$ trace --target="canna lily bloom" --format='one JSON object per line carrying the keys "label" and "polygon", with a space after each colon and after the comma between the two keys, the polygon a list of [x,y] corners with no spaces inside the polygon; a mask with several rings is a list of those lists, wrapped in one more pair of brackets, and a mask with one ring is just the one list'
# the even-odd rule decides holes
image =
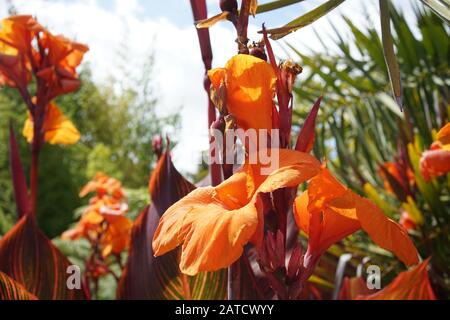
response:
{"label": "canna lily bloom", "polygon": [[102,197],[107,194],[111,194],[112,197],[118,199],[125,197],[125,194],[120,181],[116,179],[110,177],[102,172],[97,172],[93,180],[89,181],[82,189],[79,194],[80,197],[83,197],[92,192],[96,192],[98,197]]}
{"label": "canna lily bloom", "polygon": [[115,215],[107,214],[103,216],[108,223],[106,230],[101,239],[100,243],[102,246],[102,253],[103,257],[106,257],[112,253],[115,254],[119,254],[129,246],[130,240],[131,231],[133,223],[130,219],[122,215]]}
{"label": "canna lily bloom", "polygon": [[[43,131],[45,141],[51,144],[60,144],[67,145],[76,143],[80,138],[80,133],[74,125],[61,111],[56,104],[50,103],[47,108],[42,129]],[[34,132],[33,128],[34,128],[33,120],[29,112],[28,117],[24,124],[23,133],[29,143],[33,141]]]}
{"label": "canna lily bloom", "polygon": [[429,181],[431,178],[444,175],[450,171],[450,123],[448,123],[442,128],[441,128],[437,134],[437,139],[431,146],[430,150],[424,151],[420,160],[420,167],[421,173],[425,180],[425,181]]}
{"label": "canna lily bloom", "polygon": [[40,25],[29,15],[21,15],[7,18],[1,21],[0,36],[0,85],[6,85],[13,87],[25,88],[31,79],[31,71],[30,56],[38,56],[31,47],[32,39],[40,32],[45,29]]}
{"label": "canna lily bloom", "polygon": [[300,196],[296,198],[294,205],[294,216],[298,225],[305,233],[309,235],[308,248],[305,258],[305,266],[311,265],[333,244],[360,229],[366,231],[375,243],[381,247],[393,252],[397,257],[407,265],[418,263],[418,254],[416,248],[404,229],[394,221],[386,217],[382,211],[368,199],[361,197],[350,190],[337,181],[326,168],[322,168],[321,172],[311,179],[307,191]]}
{"label": "canna lily bloom", "polygon": [[118,254],[128,247],[131,233],[132,222],[129,218],[125,217],[128,207],[125,201],[125,194],[122,188],[120,181],[109,177],[103,173],[97,173],[92,181],[88,182],[82,189],[80,193],[80,198],[91,192],[96,192],[96,195],[90,199],[88,207],[84,211],[80,220],[74,229],[69,230],[63,233],[62,238],[74,240],[83,237],[90,241],[100,245],[103,258],[111,254],[111,253]]}
{"label": "canna lily bloom", "polygon": [[19,52],[13,47],[7,45],[0,41],[0,85],[6,85],[12,87],[16,87],[25,88],[31,79],[31,74],[29,66],[23,54],[19,54]]}
{"label": "canna lily bloom", "polygon": [[28,53],[31,49],[31,44],[34,37],[40,32],[46,31],[35,19],[34,19],[29,15],[19,15],[15,16],[12,16],[2,20],[1,24],[0,35],[0,42],[1,42],[20,51],[24,53]]}
{"label": "canna lily bloom", "polygon": [[268,129],[272,128],[272,112],[274,104],[273,100],[275,92],[276,75],[271,65],[260,59],[250,55],[238,54],[230,59],[226,64],[224,68],[209,69],[208,74],[212,87],[217,91],[223,84],[226,88],[226,107],[228,111],[236,120],[238,127],[245,130],[250,129]]}
{"label": "canna lily bloom", "polygon": [[411,269],[400,273],[387,287],[371,295],[358,295],[355,300],[436,300],[436,297],[431,286],[428,275],[427,269],[429,262],[429,258]]}
{"label": "canna lily bloom", "polygon": [[52,84],[51,92],[49,92],[49,99],[53,99],[56,96],[74,91],[79,87],[80,81],[77,77],[76,69],[82,61],[84,55],[89,49],[87,46],[70,40],[60,35],[55,36],[49,33],[44,33],[40,40],[42,46],[48,50],[46,66],[37,73],[37,76]]}
{"label": "canna lily bloom", "polygon": [[277,189],[288,187],[295,187],[317,174],[320,169],[320,164],[314,157],[308,154],[285,149],[279,149],[279,169],[273,169],[265,175],[261,175],[261,164],[246,164],[236,173],[216,187],[203,187],[195,190],[169,208],[161,218],[153,239],[153,249],[155,257],[162,255],[181,245],[180,271],[188,275],[194,275],[201,271],[213,271],[227,267],[239,258],[243,252],[243,247],[249,242],[258,245],[262,242],[264,220],[264,206],[259,194],[271,192]]}

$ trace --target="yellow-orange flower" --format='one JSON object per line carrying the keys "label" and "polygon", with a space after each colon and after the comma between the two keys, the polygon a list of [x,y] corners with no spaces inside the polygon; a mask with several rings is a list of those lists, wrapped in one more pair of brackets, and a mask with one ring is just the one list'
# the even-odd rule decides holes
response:
{"label": "yellow-orange flower", "polygon": [[49,33],[44,33],[41,40],[42,46],[48,50],[48,66],[40,70],[37,74],[37,76],[53,84],[51,92],[49,94],[49,100],[59,95],[74,91],[79,87],[80,81],[77,77],[76,69],[82,61],[84,55],[89,49],[87,46],[70,40],[60,35],[55,36]]}
{"label": "yellow-orange flower", "polygon": [[263,205],[259,194],[286,187],[294,187],[312,177],[320,171],[320,164],[314,157],[308,154],[290,150],[279,149],[279,169],[272,170],[266,175],[261,175],[261,165],[246,164],[236,173],[217,187],[205,187],[196,189],[168,209],[161,218],[153,240],[153,249],[155,256],[159,256],[182,245],[180,264],[180,270],[185,274],[194,275],[201,271],[212,271],[229,266],[241,256],[244,245],[250,242],[259,244],[262,238],[263,218]]}
{"label": "yellow-orange flower", "polygon": [[31,79],[31,66],[28,58],[28,54],[33,54],[31,47],[31,41],[38,32],[44,30],[31,16],[12,16],[1,21],[0,38],[0,85],[7,85],[11,87],[25,87]]}
{"label": "yellow-orange flower", "polygon": [[223,68],[212,69],[208,73],[212,85],[215,89],[219,89],[220,85],[225,84],[227,95],[226,99],[228,112],[235,117],[239,127],[245,130],[250,129],[268,129],[272,128],[272,112],[274,104],[273,99],[275,92],[276,75],[271,65],[260,59],[250,55],[238,54],[230,59]]}
{"label": "yellow-orange flower", "polygon": [[94,178],[85,185],[82,189],[79,194],[80,197],[83,197],[92,192],[96,192],[99,198],[108,193],[115,199],[122,199],[125,195],[122,186],[121,182],[118,180],[110,177],[102,172],[97,172]]}
{"label": "yellow-orange flower", "polygon": [[106,230],[101,239],[102,251],[102,255],[105,257],[111,254],[111,253],[118,254],[120,253],[128,247],[130,242],[130,235],[133,223],[130,219],[122,215],[115,215],[107,214],[103,215],[108,223]]}
{"label": "yellow-orange flower", "polygon": [[[74,125],[61,111],[56,104],[50,103],[47,107],[42,130],[44,131],[44,140],[51,144],[62,144],[67,145],[76,143],[80,138],[80,133]],[[33,127],[34,129],[33,119],[29,113],[24,125],[23,134],[29,143],[32,142],[34,134]]]}
{"label": "yellow-orange flower", "polygon": [[428,259],[407,271],[402,272],[385,288],[371,295],[360,295],[355,298],[358,300],[436,300],[436,297],[431,286],[428,276],[427,268],[429,263],[429,257]]}
{"label": "yellow-orange flower", "polygon": [[6,18],[2,20],[0,32],[0,41],[9,46],[13,47],[22,52],[27,52],[31,47],[31,43],[36,34],[40,32],[45,30],[38,22],[29,15],[18,15]]}
{"label": "yellow-orange flower", "polygon": [[63,233],[62,238],[72,240],[84,237],[100,246],[103,257],[110,255],[111,253],[118,254],[128,247],[130,240],[130,235],[132,226],[132,222],[129,218],[125,217],[128,207],[125,201],[125,194],[121,186],[121,182],[102,173],[97,173],[93,180],[87,183],[80,193],[80,198],[91,192],[96,192],[96,195],[90,199],[88,207],[84,211],[80,220],[74,229],[69,230]]}
{"label": "yellow-orange flower", "polygon": [[430,150],[424,151],[420,160],[420,167],[421,173],[425,180],[428,181],[432,178],[443,175],[450,171],[450,123],[448,123],[442,128],[441,128],[437,134],[437,139],[431,146]]}
{"label": "yellow-orange flower", "polygon": [[369,200],[359,196],[338,182],[326,168],[322,168],[321,172],[310,181],[307,191],[297,198],[294,205],[295,219],[300,228],[309,235],[308,252],[305,261],[308,265],[308,259],[317,258],[333,244],[360,229],[366,231],[375,243],[381,247],[392,252],[407,265],[418,263],[418,253],[413,243],[404,229],[394,221],[386,217],[378,207]]}

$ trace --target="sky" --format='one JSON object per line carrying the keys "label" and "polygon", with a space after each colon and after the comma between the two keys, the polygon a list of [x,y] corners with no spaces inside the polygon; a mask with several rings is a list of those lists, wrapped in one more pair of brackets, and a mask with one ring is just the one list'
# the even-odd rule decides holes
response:
{"label": "sky", "polygon": [[[0,19],[7,16],[7,4],[12,2],[20,14],[32,14],[53,33],[61,34],[88,45],[90,49],[84,60],[90,63],[95,81],[99,82],[106,81],[110,76],[119,74],[118,65],[118,51],[125,41],[128,54],[127,59],[131,72],[139,73],[146,57],[153,49],[155,55],[154,86],[158,94],[157,114],[162,116],[177,112],[181,117],[181,129],[175,134],[179,144],[173,150],[173,159],[177,168],[184,172],[195,172],[201,152],[208,149],[207,124],[207,98],[202,85],[204,71],[189,2],[186,0],[0,0]],[[342,13],[346,14],[358,25],[378,25],[378,0],[347,0],[326,17],[318,20],[313,24],[285,37],[280,43],[273,44],[276,56],[284,58],[290,54],[285,49],[288,43],[305,52],[309,50],[322,51],[323,49],[314,31],[323,36],[331,35],[334,28],[346,37],[348,33],[341,17]],[[257,33],[263,22],[270,28],[281,26],[324,2],[323,0],[309,0],[269,13],[262,14],[250,19],[249,38],[256,41],[261,38]],[[213,67],[221,67],[236,52],[235,35],[230,23],[221,22],[210,29],[213,49]],[[394,4],[402,9],[408,20],[414,16],[410,0],[393,0]],[[219,13],[218,0],[207,0],[209,16]],[[259,3],[269,2],[260,0]]]}

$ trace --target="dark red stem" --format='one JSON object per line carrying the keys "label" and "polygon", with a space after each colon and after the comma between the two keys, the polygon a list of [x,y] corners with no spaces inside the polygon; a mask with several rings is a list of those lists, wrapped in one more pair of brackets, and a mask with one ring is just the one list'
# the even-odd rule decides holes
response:
{"label": "dark red stem", "polygon": [[[204,63],[205,70],[204,87],[208,97],[208,131],[212,124],[216,119],[216,115],[215,108],[209,96],[210,82],[209,78],[207,76],[207,72],[211,67],[213,58],[210,39],[209,30],[207,29],[197,29],[197,33],[199,41],[203,63]],[[194,21],[202,20],[207,18],[207,8],[205,0],[190,0]],[[220,183],[222,178],[220,164],[212,163],[210,166],[211,184],[214,186]],[[211,144],[210,151],[211,159],[213,159],[213,147]]]}

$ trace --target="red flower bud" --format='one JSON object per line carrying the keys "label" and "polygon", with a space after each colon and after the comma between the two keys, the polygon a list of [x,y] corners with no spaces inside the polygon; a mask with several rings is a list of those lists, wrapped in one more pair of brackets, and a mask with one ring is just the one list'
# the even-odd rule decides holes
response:
{"label": "red flower bud", "polygon": [[265,52],[264,48],[260,47],[254,47],[250,49],[249,54],[256,57],[261,59],[265,61],[267,61],[267,56]]}
{"label": "red flower bud", "polygon": [[235,12],[237,11],[238,5],[236,0],[220,0],[220,8],[222,11]]}

